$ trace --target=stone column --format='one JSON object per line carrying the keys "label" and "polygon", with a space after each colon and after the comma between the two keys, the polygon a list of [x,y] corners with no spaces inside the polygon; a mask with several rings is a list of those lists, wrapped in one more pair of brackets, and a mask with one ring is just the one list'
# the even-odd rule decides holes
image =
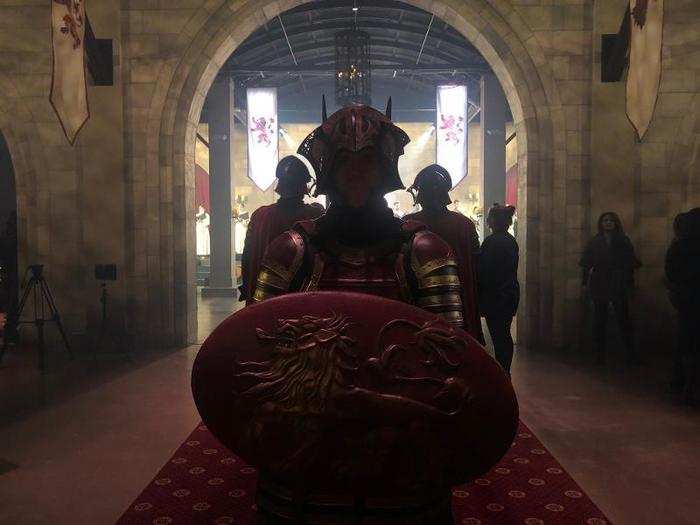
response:
{"label": "stone column", "polygon": [[485,217],[490,206],[495,202],[504,203],[506,192],[505,124],[508,112],[507,102],[501,86],[495,75],[491,74],[482,75],[481,82],[481,153],[480,174],[483,190],[484,219],[482,223],[482,239],[484,233],[488,234]]}
{"label": "stone column", "polygon": [[232,275],[233,237],[232,233],[232,161],[231,142],[233,134],[233,113],[234,101],[233,82],[228,76],[222,75],[215,80],[208,92],[210,157],[210,199],[211,203],[210,226],[210,271],[209,286],[202,290],[203,297],[232,297],[236,295]]}

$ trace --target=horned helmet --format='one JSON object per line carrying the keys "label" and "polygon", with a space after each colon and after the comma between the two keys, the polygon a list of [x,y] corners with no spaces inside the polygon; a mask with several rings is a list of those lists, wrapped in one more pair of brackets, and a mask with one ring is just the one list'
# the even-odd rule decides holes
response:
{"label": "horned helmet", "polygon": [[398,159],[404,152],[404,148],[410,141],[408,135],[391,121],[391,97],[384,114],[366,105],[355,104],[342,108],[329,117],[327,116],[325,95],[322,104],[322,124],[306,137],[298,149],[297,153],[308,159],[316,173],[316,187],[315,196],[326,195],[336,190],[332,172],[336,159],[341,152],[357,153],[370,148],[376,152],[382,163],[381,180],[377,189],[384,194],[404,187],[398,172]]}

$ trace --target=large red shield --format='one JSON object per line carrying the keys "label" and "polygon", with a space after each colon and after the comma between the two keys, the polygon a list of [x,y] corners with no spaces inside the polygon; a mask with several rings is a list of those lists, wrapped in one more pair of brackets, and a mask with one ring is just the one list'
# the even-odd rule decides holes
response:
{"label": "large red shield", "polygon": [[193,366],[192,385],[195,402],[206,425],[223,444],[284,487],[302,487],[305,493],[345,494],[360,498],[409,498],[441,491],[484,473],[500,459],[512,442],[518,422],[517,402],[508,376],[477,342],[464,331],[454,329],[434,315],[410,305],[370,295],[334,292],[284,295],[246,308],[227,318],[204,343]]}

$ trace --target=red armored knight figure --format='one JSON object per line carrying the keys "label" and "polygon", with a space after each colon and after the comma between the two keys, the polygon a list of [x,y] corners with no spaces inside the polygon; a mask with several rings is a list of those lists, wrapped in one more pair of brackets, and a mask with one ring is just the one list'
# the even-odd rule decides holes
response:
{"label": "red armored knight figure", "polygon": [[462,301],[464,309],[465,330],[477,339],[483,344],[484,340],[477,304],[476,277],[476,258],[479,251],[479,240],[474,223],[460,213],[451,211],[446,207],[451,201],[448,193],[452,186],[449,172],[441,166],[433,164],[420,171],[409,191],[413,194],[415,202],[421,205],[421,211],[406,216],[405,219],[414,220],[422,223],[448,243],[454,252],[459,271],[459,277],[462,288]]}
{"label": "red armored knight figure", "polygon": [[277,166],[276,175],[278,181],[275,191],[281,198],[274,204],[260,207],[252,215],[248,226],[242,258],[242,284],[239,288],[240,300],[249,304],[253,302],[252,298],[263,255],[271,241],[294,225],[297,221],[316,218],[323,214],[323,207],[319,204],[304,204],[303,199],[308,192],[308,183],[312,180],[308,170],[300,159],[290,155],[282,159]]}
{"label": "red armored knight figure", "polygon": [[325,216],[300,222],[274,240],[264,255],[253,300],[257,303],[235,312],[206,339],[193,366],[192,386],[195,401],[206,426],[227,447],[259,470],[255,501],[260,524],[314,523],[328,525],[452,525],[451,488],[486,472],[508,451],[517,427],[517,402],[508,376],[464,329],[459,270],[450,246],[420,223],[395,218],[383,195],[402,187],[396,164],[409,138],[384,115],[364,105],[341,109],[308,136],[299,149],[317,171],[317,194],[327,195],[330,204]]}
{"label": "red armored knight figure", "polygon": [[411,303],[441,316],[454,326],[463,327],[463,311],[458,267],[451,247],[420,223],[396,219],[386,203],[384,194],[404,187],[398,174],[398,160],[409,140],[408,135],[390,121],[391,100],[385,115],[368,106],[356,105],[345,107],[326,119],[324,99],[323,123],[304,140],[298,152],[309,160],[317,174],[316,195],[326,195],[329,201],[328,211],[321,218],[302,222],[273,241],[265,255],[253,298],[255,302],[290,292],[321,290],[360,292]]}

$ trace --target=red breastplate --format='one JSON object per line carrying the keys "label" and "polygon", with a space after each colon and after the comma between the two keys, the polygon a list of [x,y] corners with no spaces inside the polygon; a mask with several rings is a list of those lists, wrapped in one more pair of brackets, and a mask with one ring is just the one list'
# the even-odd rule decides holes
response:
{"label": "red breastplate", "polygon": [[378,249],[366,251],[351,249],[337,244],[316,253],[313,272],[308,290],[344,291],[364,293],[407,302],[409,298],[408,286],[405,277],[403,261],[403,256],[397,249]]}

